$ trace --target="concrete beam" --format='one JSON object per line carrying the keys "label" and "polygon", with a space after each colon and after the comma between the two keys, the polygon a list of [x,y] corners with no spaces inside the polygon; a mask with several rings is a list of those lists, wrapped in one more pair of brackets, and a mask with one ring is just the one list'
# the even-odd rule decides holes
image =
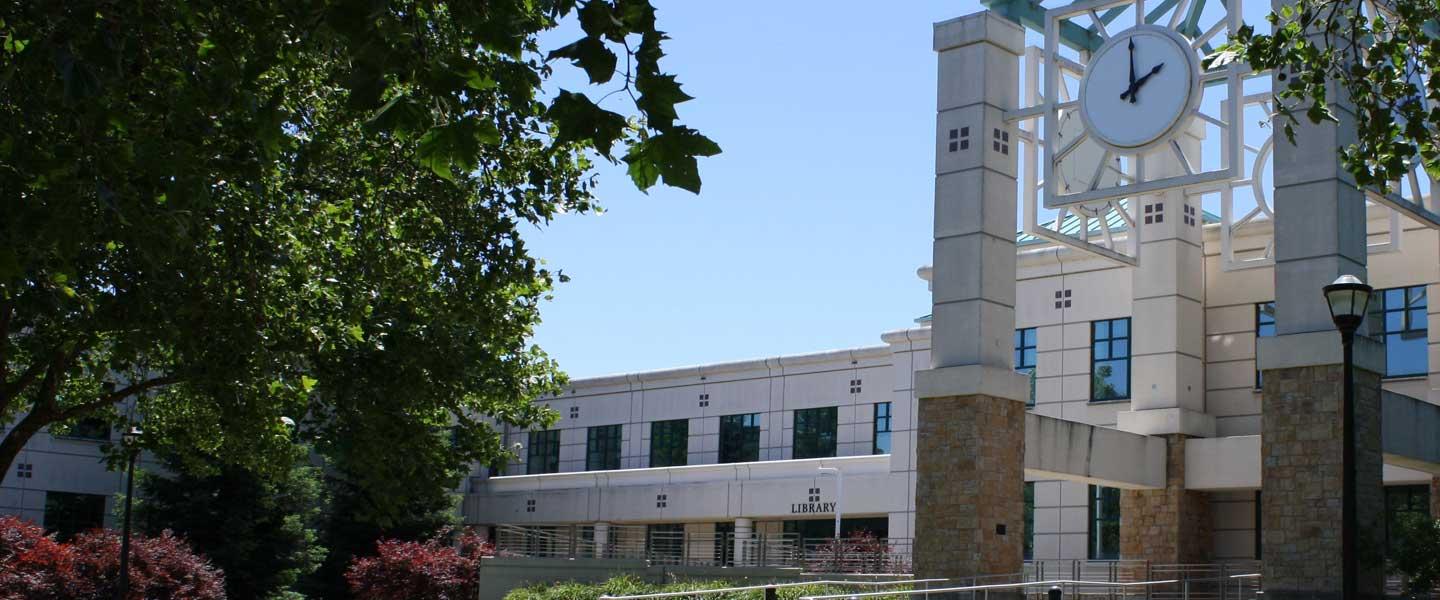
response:
{"label": "concrete beam", "polygon": [[1025,473],[1035,478],[1068,480],[1126,489],[1164,489],[1166,480],[1166,442],[1164,438],[1136,434],[1124,431],[1028,413],[1025,422]]}
{"label": "concrete beam", "polygon": [[1385,463],[1425,472],[1440,476],[1440,407],[1405,395],[1384,391],[1382,395],[1382,450]]}

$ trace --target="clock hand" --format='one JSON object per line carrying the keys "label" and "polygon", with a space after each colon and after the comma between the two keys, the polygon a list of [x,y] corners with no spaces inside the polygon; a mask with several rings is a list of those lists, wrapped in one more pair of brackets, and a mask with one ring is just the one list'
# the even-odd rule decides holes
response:
{"label": "clock hand", "polygon": [[1133,37],[1128,41],[1129,57],[1129,90],[1133,90],[1136,80],[1134,60],[1134,48]]}
{"label": "clock hand", "polygon": [[1138,90],[1149,78],[1159,72],[1165,63],[1159,63],[1145,75],[1136,80],[1127,91],[1120,94],[1120,99],[1124,100],[1128,98],[1131,103],[1135,103]]}

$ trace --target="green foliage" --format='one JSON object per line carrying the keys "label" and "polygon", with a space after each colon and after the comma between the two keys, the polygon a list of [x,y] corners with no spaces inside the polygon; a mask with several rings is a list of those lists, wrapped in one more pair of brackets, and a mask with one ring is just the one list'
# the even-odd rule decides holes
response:
{"label": "green foliage", "polygon": [[[536,585],[515,590],[506,595],[505,600],[596,600],[602,595],[618,596],[751,586],[759,583],[740,583],[732,581],[684,581],[660,585],[646,583],[632,576],[621,576],[599,583],[584,583],[570,582]],[[779,588],[776,593],[781,600],[795,600],[804,596],[839,594],[856,589],[836,586],[806,585]],[[756,590],[730,592],[703,596],[708,600],[764,600],[764,590]],[[893,598],[905,598],[901,594]]]}
{"label": "green foliage", "polygon": [[[649,0],[498,0],[485,2],[337,0],[81,0],[8,3],[0,11],[0,422],[15,423],[0,442],[0,468],[4,473],[28,439],[46,426],[92,416],[143,415],[146,447],[172,453],[187,471],[217,460],[272,475],[289,468],[291,440],[282,416],[299,421],[301,435],[321,454],[341,457],[349,483],[369,490],[357,517],[390,524],[433,489],[455,489],[466,463],[492,463],[506,453],[492,427],[545,425],[555,417],[530,401],[558,389],[565,380],[551,359],[527,342],[555,277],[529,254],[520,232],[564,212],[586,212],[596,207],[591,159],[624,160],[642,190],[658,182],[699,191],[696,158],[720,151],[714,143],[676,121],[676,104],[690,99],[660,66],[662,41]],[[570,89],[547,101],[543,86],[562,62],[571,61],[632,106],[617,113]],[[567,18],[581,22],[582,38],[547,54],[537,39]]]}
{"label": "green foliage", "polygon": [[[1312,122],[1341,121],[1358,129],[1358,139],[1339,150],[1343,166],[1359,185],[1390,191],[1418,163],[1433,177],[1440,177],[1440,109],[1427,108],[1440,100],[1440,36],[1436,36],[1440,5],[1432,0],[1397,0],[1378,4],[1386,12],[1377,14],[1360,11],[1367,4],[1338,0],[1295,0],[1269,16],[1272,34],[1256,34],[1252,26],[1244,26],[1233,40],[1205,59],[1206,66],[1246,61],[1256,70],[1276,70],[1276,122],[1291,143],[1295,142],[1294,124],[1300,115]],[[1343,98],[1353,104],[1354,116],[1335,112],[1333,105]]]}
{"label": "green foliage", "polygon": [[1422,597],[1440,584],[1440,520],[1413,514],[1407,514],[1392,525],[1392,536],[1389,569],[1405,576],[1407,591],[1412,597]]}
{"label": "green foliage", "polygon": [[226,596],[233,598],[281,598],[291,593],[301,577],[316,571],[327,552],[318,542],[317,527],[325,497],[319,469],[306,464],[303,449],[295,457],[292,468],[275,477],[267,477],[217,462],[199,473],[174,460],[167,461],[174,474],[148,473],[142,478],[136,506],[138,526],[152,536],[169,529],[180,535],[225,573]]}

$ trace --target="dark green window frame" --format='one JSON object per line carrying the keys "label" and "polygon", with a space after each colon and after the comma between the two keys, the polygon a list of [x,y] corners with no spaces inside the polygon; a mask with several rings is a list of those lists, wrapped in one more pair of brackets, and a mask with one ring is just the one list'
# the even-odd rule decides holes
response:
{"label": "dark green window frame", "polygon": [[623,431],[621,424],[593,426],[587,429],[586,471],[617,470],[621,468],[621,451]]}
{"label": "dark green window frame", "polygon": [[718,462],[723,463],[754,462],[759,460],[759,442],[760,436],[759,413],[729,415],[720,417],[720,433]]}
{"label": "dark green window frame", "polygon": [[542,474],[559,472],[560,430],[555,430],[529,431],[529,443],[527,449],[526,474]]}
{"label": "dark green window frame", "polygon": [[1016,371],[1027,375],[1029,382],[1029,395],[1027,401],[1027,406],[1035,406],[1036,380],[1036,371],[1038,355],[1038,332],[1036,327],[1015,329],[1014,363]]}
{"label": "dark green window frame", "polygon": [[[1114,319],[1092,321],[1091,370],[1091,402],[1120,400],[1125,400],[1131,397],[1130,331],[1131,319],[1127,317]],[[1123,372],[1123,376],[1114,374],[1118,370]]]}
{"label": "dark green window frame", "polygon": [[892,410],[892,403],[887,402],[873,404],[873,421],[872,454],[891,454]]}
{"label": "dark green window frame", "polygon": [[837,456],[838,426],[838,407],[830,407],[794,410],[793,447],[792,457],[796,459],[828,458]]}
{"label": "dark green window frame", "polygon": [[1386,348],[1386,378],[1422,376],[1428,374],[1428,317],[1426,313],[1428,305],[1427,289],[1425,285],[1376,290],[1370,302],[1370,331]]}
{"label": "dark green window frame", "polygon": [[51,491],[47,491],[45,497],[45,511],[43,517],[43,526],[47,531],[55,533],[58,539],[65,541],[77,534],[104,526],[106,496],[102,495]]}
{"label": "dark green window frame", "polygon": [[1117,488],[1089,485],[1089,525],[1087,535],[1087,557],[1091,560],[1118,560],[1120,552],[1120,490]]}
{"label": "dark green window frame", "polygon": [[688,420],[684,419],[679,420],[659,421],[652,423],[651,427],[650,450],[650,467],[661,467],[684,466],[688,461]]}
{"label": "dark green window frame", "polygon": [[1255,332],[1256,340],[1254,353],[1256,362],[1255,377],[1255,389],[1259,390],[1263,388],[1263,379],[1259,364],[1258,339],[1266,337],[1273,337],[1277,334],[1276,327],[1276,305],[1274,301],[1255,303]]}

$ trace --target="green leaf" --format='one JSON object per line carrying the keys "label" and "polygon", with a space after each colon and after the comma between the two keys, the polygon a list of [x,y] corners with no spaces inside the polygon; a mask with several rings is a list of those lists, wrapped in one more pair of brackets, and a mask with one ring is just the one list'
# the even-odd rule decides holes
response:
{"label": "green leaf", "polygon": [[348,328],[348,335],[355,341],[359,342],[364,340],[364,329],[359,325],[353,325]]}
{"label": "green leaf", "polygon": [[471,116],[450,124],[431,128],[419,141],[417,157],[420,163],[442,178],[454,181],[454,171],[469,173],[479,165],[480,143],[499,143],[499,133],[492,122],[481,123],[477,117]]}
{"label": "green leaf", "polygon": [[599,38],[587,36],[549,53],[546,60],[552,60],[556,58],[564,58],[571,59],[572,63],[584,69],[593,84],[605,83],[611,80],[617,68],[618,58]]}
{"label": "green leaf", "polygon": [[662,130],[669,128],[678,117],[675,106],[693,98],[681,90],[681,86],[673,75],[642,75],[636,78],[636,88],[641,94],[636,104],[646,115],[648,124],[652,127]]}
{"label": "green leaf", "polygon": [[428,128],[430,123],[430,114],[409,95],[401,94],[393,97],[373,113],[363,124],[366,130],[375,133],[388,133],[402,140],[412,139],[415,134]]}
{"label": "green leaf", "polygon": [[304,392],[310,392],[318,382],[318,380],[307,375],[301,377],[301,387]]}
{"label": "green leaf", "polygon": [[642,190],[647,189],[655,183],[657,175],[668,185],[681,188],[698,194],[701,186],[696,156],[712,156],[721,153],[719,146],[706,137],[688,128],[681,127],[650,138],[632,146],[625,159],[632,179]]}
{"label": "green leaf", "polygon": [[622,137],[626,124],[625,118],[621,115],[601,108],[584,95],[570,92],[562,89],[547,111],[546,116],[555,126],[557,131],[555,142],[559,144],[574,142],[588,142],[603,156],[610,158],[613,144]]}
{"label": "green leaf", "polygon": [[203,58],[209,55],[216,46],[214,42],[207,38],[201,41],[197,49],[197,56]]}

